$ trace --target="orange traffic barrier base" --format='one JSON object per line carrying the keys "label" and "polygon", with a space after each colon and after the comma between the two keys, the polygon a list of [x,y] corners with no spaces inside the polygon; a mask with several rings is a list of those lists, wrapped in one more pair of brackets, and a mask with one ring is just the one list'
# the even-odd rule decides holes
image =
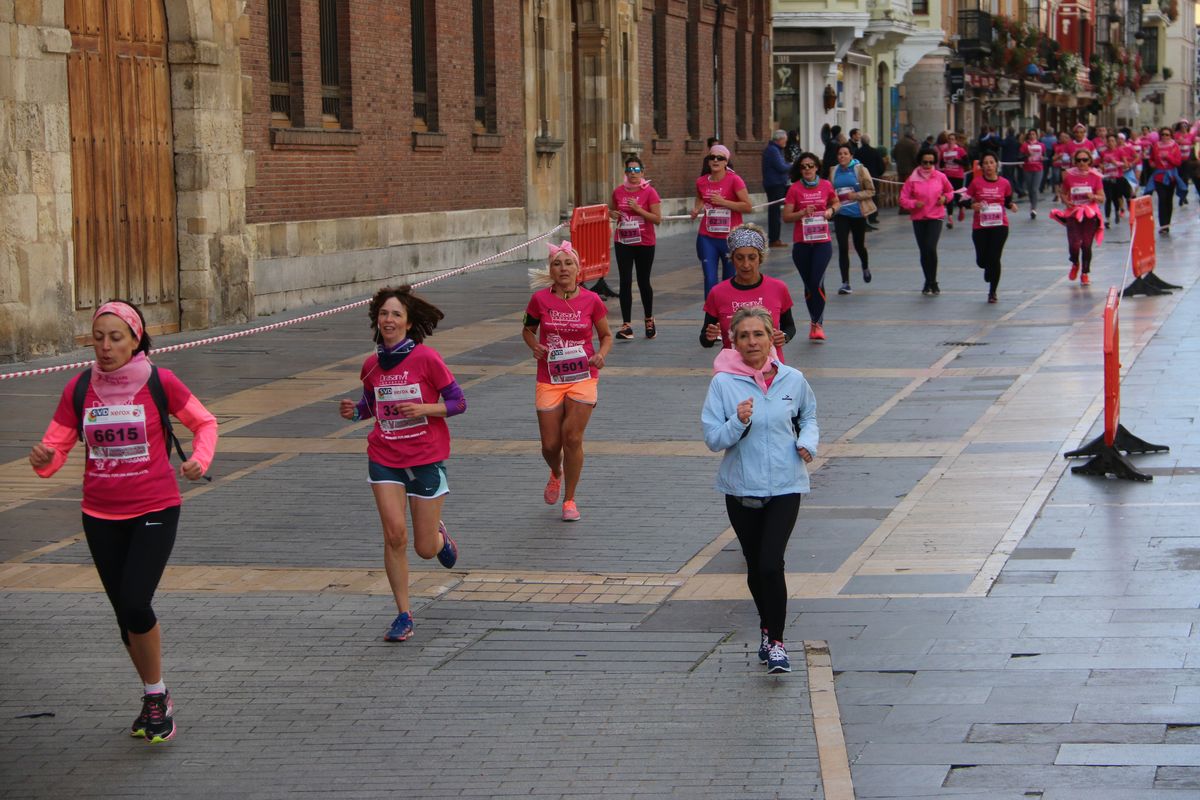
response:
{"label": "orange traffic barrier base", "polygon": [[1132,268],[1135,278],[1124,290],[1122,295],[1128,297],[1138,295],[1156,296],[1167,294],[1183,287],[1167,283],[1154,274],[1156,263],[1156,237],[1152,198],[1146,195],[1133,199],[1130,205],[1129,220],[1131,230],[1132,250]]}
{"label": "orange traffic barrier base", "polygon": [[607,205],[584,206],[573,209],[570,226],[572,244],[579,257],[581,269],[579,280],[581,284],[587,281],[596,280],[590,289],[605,300],[619,296],[606,283],[605,278],[610,268],[610,256],[612,237],[609,214],[609,209]]}
{"label": "orange traffic barrier base", "polygon": [[1138,471],[1125,455],[1129,454],[1169,452],[1169,447],[1149,443],[1132,434],[1119,422],[1120,408],[1120,348],[1118,311],[1121,296],[1116,287],[1110,287],[1103,313],[1104,397],[1104,434],[1077,449],[1063,454],[1067,458],[1091,457],[1086,464],[1072,468],[1072,473],[1102,476],[1113,475],[1118,478],[1146,482],[1153,480],[1151,475]]}

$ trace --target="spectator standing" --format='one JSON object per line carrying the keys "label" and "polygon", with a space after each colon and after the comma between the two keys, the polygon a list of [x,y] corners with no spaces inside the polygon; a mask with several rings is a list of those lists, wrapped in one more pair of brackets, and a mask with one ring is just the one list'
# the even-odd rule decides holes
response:
{"label": "spectator standing", "polygon": [[762,166],[763,184],[768,202],[768,230],[769,246],[773,248],[782,248],[787,246],[781,239],[781,225],[782,201],[787,192],[790,167],[785,155],[785,148],[788,138],[787,131],[777,129],[762,152]]}
{"label": "spectator standing", "polygon": [[[884,158],[880,151],[871,146],[869,135],[861,134],[861,140],[862,146],[858,149],[856,157],[865,168],[873,179],[881,178],[886,168]],[[878,208],[867,215],[867,228],[873,231],[877,230],[878,218]]]}
{"label": "spectator standing", "polygon": [[[1010,185],[1016,189],[1018,197],[1024,197],[1023,182],[1018,179],[1019,167],[1018,163],[1021,159],[1021,142],[1017,137],[1015,129],[1009,126],[1005,137],[1001,143],[1001,155],[1002,169],[1001,173],[1008,181]],[[979,158],[982,158],[982,151]]]}

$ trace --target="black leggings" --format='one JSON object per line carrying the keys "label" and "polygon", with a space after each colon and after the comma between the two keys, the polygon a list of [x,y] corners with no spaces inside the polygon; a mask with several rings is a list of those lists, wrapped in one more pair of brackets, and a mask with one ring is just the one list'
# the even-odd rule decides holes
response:
{"label": "black leggings", "polygon": [[1161,227],[1170,226],[1172,218],[1175,189],[1173,185],[1164,182],[1153,184],[1158,197],[1158,225]]}
{"label": "black leggings", "polygon": [[737,536],[747,563],[747,583],[760,617],[760,627],[766,630],[769,638],[776,641],[782,641],[787,608],[787,591],[784,567],[784,553],[797,518],[802,494],[788,494],[771,498],[760,508],[747,508],[734,496],[726,495],[726,506],[731,525]]}
{"label": "black leggings", "polygon": [[989,285],[989,294],[995,295],[1001,275],[1001,261],[1003,249],[1009,234],[1009,229],[1007,224],[993,227],[976,229],[971,233],[976,253],[976,264],[984,270],[984,279]]}
{"label": "black leggings", "polygon": [[937,219],[912,220],[913,228],[920,254],[920,260],[925,279],[926,286],[936,283],[938,266],[937,246],[942,228],[942,219]]}
{"label": "black leggings", "polygon": [[152,630],[157,622],[151,603],[175,542],[180,510],[179,505],[130,519],[110,520],[83,514],[83,525],[87,543],[106,593],[116,613],[122,641],[129,645],[129,633],[144,634]]}
{"label": "black leggings", "polygon": [[655,250],[655,245],[625,245],[618,242],[613,245],[619,273],[619,300],[623,323],[631,322],[632,304],[632,274],[635,264],[639,291],[646,320],[653,317],[653,290],[650,283],[650,275],[653,265]]}
{"label": "black leggings", "polygon": [[807,244],[800,242],[793,243],[792,258],[804,285],[804,296],[811,322],[819,324],[823,324],[823,314],[826,304],[826,296],[823,281],[824,275],[832,255],[832,244],[825,242]]}
{"label": "black leggings", "polygon": [[1121,198],[1127,201],[1131,195],[1131,188],[1127,180],[1123,178],[1104,179],[1102,183],[1105,197],[1105,219],[1110,216],[1114,207],[1119,213],[1122,207],[1120,203]]}
{"label": "black leggings", "polygon": [[869,270],[869,258],[865,243],[865,238],[867,222],[865,218],[836,214],[833,219],[838,248],[839,266],[842,282],[849,283],[849,250],[848,239],[852,235],[854,248],[859,258],[864,271]]}

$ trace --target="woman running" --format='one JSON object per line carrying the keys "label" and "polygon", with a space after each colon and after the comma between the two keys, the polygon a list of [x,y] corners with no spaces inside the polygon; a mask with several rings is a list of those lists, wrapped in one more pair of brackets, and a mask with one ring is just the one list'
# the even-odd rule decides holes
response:
{"label": "woman running", "polygon": [[853,155],[849,144],[840,144],[836,150],[837,165],[830,169],[830,181],[837,195],[840,205],[833,219],[838,243],[839,262],[842,284],[837,293],[843,295],[853,293],[849,281],[849,249],[848,240],[852,234],[854,248],[860,260],[864,283],[870,283],[872,277],[869,267],[869,258],[865,243],[868,216],[877,210],[873,199],[875,188],[869,172]]}
{"label": "woman running", "polygon": [[635,267],[640,297],[644,312],[645,336],[648,340],[656,337],[656,328],[653,316],[653,291],[650,281],[656,246],[656,226],[662,223],[660,196],[644,177],[644,165],[638,156],[631,156],[625,160],[625,182],[613,191],[610,203],[610,216],[616,227],[614,234],[614,250],[620,278],[619,300],[623,322],[615,337],[624,341],[634,338],[631,325],[633,272]]}
{"label": "woman running", "polygon": [[[938,161],[937,165],[941,172],[949,181],[953,189],[958,192],[963,189],[965,182],[965,168],[968,162],[968,152],[958,142],[957,134],[948,130],[945,135],[946,143],[938,145],[937,151]],[[944,215],[947,229],[954,229],[953,208],[949,213]],[[964,206],[958,202],[958,221],[964,221]]]}
{"label": "woman running", "polygon": [[937,153],[930,148],[923,148],[918,155],[918,167],[902,186],[899,202],[902,208],[909,210],[915,236],[919,250],[924,279],[922,295],[941,295],[937,280],[938,261],[937,246],[943,221],[947,216],[947,207],[956,197],[951,181],[942,173],[936,169]]}
{"label": "woman running", "polygon": [[1101,175],[1091,168],[1092,156],[1090,149],[1082,148],[1075,151],[1072,157],[1074,166],[1063,173],[1058,199],[1066,206],[1065,210],[1055,209],[1049,215],[1067,227],[1070,263],[1069,280],[1073,281],[1078,277],[1082,285],[1089,285],[1093,240],[1100,244],[1103,240],[1103,231],[1099,203],[1105,200]]}
{"label": "woman running", "polygon": [[831,183],[819,177],[819,161],[815,154],[805,152],[798,157],[792,172],[792,183],[785,198],[782,218],[784,222],[794,223],[792,258],[805,287],[805,300],[810,318],[810,340],[824,340],[823,317],[826,301],[823,278],[832,255],[832,247],[829,234],[829,224],[840,206],[836,193]]}
{"label": "woman running", "polygon": [[[1181,182],[1179,168],[1183,162],[1183,154],[1169,127],[1163,126],[1159,131],[1159,139],[1151,146],[1149,160],[1151,170],[1148,183],[1158,196],[1159,234],[1169,234],[1173,212],[1172,195],[1177,193]],[[1187,188],[1185,183],[1183,189],[1185,196]]]}
{"label": "woman running", "polygon": [[[994,153],[988,152],[981,157],[982,176],[969,183],[965,193],[970,202],[974,213],[972,238],[976,254],[976,263],[984,272],[984,280],[989,284],[988,303],[998,303],[997,289],[1001,274],[1001,260],[1003,249],[1009,233],[1009,222],[1005,209],[1015,211],[1017,207],[1013,199],[1013,188],[1007,179],[999,176],[999,162]],[[1030,195],[1036,196],[1036,185]]]}
{"label": "woman running", "polygon": [[[583,436],[598,398],[598,377],[613,343],[604,302],[597,295],[579,285],[580,262],[570,242],[565,240],[561,245],[550,245],[548,272],[533,274],[534,285],[547,287],[534,292],[525,311],[522,336],[537,361],[535,401],[543,456],[550,470],[550,476],[544,490],[543,500],[552,506],[563,493],[562,520],[570,522],[582,518],[574,498],[584,462]],[[593,329],[599,340],[599,348],[593,346]]]}
{"label": "woman running", "polygon": [[724,350],[731,346],[730,323],[737,309],[754,305],[766,308],[773,318],[774,345],[778,351],[795,336],[796,329],[792,313],[793,302],[786,283],[773,277],[762,274],[761,270],[769,251],[766,233],[758,226],[751,223],[743,223],[729,235],[727,245],[733,255],[735,273],[733,277],[716,285],[706,299],[704,306],[705,316],[700,335],[700,344],[705,347],[712,347],[719,339]]}
{"label": "woman running", "polygon": [[1106,228],[1110,227],[1114,210],[1118,223],[1123,216],[1126,204],[1131,194],[1131,186],[1124,175],[1131,166],[1130,153],[1120,145],[1116,134],[1107,134],[1105,147],[1099,156],[1099,164],[1102,176],[1102,184],[1105,197],[1104,215]]}
{"label": "woman running", "polygon": [[[1036,129],[1031,128],[1026,133],[1025,141],[1021,144],[1020,151],[1023,158],[1022,170],[1021,174],[1025,191],[1030,199],[1030,219],[1036,219],[1039,192],[1044,176],[1044,164],[1045,146],[1038,138]],[[973,224],[973,234],[977,227]]]}
{"label": "woman running", "polygon": [[801,373],[771,356],[774,331],[770,313],[759,306],[740,309],[732,320],[734,348],[721,351],[714,362],[714,374],[701,414],[707,448],[725,452],[716,479],[716,489],[724,494],[727,513],[747,562],[747,583],[758,611],[761,634],[759,657],[771,674],[791,672],[783,637],[787,606],[784,552],[797,518],[802,495],[811,489],[806,465],[816,455],[819,437],[814,393]]}
{"label": "woman running", "polygon": [[364,361],[359,375],[364,388],[360,400],[341,399],[340,416],[351,421],[374,418],[375,422],[367,439],[368,475],[382,525],[385,540],[384,565],[398,612],[383,640],[397,643],[412,638],[414,625],[409,597],[408,534],[405,517],[406,504],[411,518],[415,553],[426,560],[436,557],[447,570],[455,565],[459,552],[440,517],[446,495],[449,491],[445,461],[450,452],[450,437],[446,418],[466,411],[466,401],[460,388],[437,351],[423,344],[445,315],[406,286],[381,288],[369,303],[368,311],[377,351]]}
{"label": "woman running", "polygon": [[[180,476],[199,481],[210,465],[217,442],[217,420],[170,370],[154,366],[148,358],[151,343],[140,309],[128,302],[112,301],[99,306],[92,319],[92,343],[96,361],[90,370],[68,381],[42,441],[32,448],[28,459],[39,477],[50,477],[62,467],[77,439],[85,442],[86,456],[83,481],[82,522],[89,551],[116,616],[120,635],[143,686],[142,709],[130,728],[131,735],[155,743],[167,741],[176,735],[173,703],[162,674],[162,636],[152,601],[175,542],[182,501],[170,463],[172,443],[181,457]],[[194,433],[192,457],[186,460],[169,424],[171,414]]]}
{"label": "woman running", "polygon": [[752,210],[746,185],[740,177],[727,169],[730,152],[724,145],[713,144],[706,159],[711,172],[696,179],[696,200],[691,213],[692,220],[703,213],[697,238],[697,253],[703,269],[705,298],[718,281],[717,274],[718,260],[721,265],[721,280],[732,278],[732,268],[726,243],[729,233],[742,222],[742,215]]}

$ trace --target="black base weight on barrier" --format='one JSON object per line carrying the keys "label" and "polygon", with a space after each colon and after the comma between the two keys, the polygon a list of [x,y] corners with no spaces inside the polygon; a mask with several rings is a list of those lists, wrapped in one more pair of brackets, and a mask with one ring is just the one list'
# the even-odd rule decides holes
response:
{"label": "black base weight on barrier", "polygon": [[1183,287],[1161,280],[1153,271],[1134,279],[1123,291],[1124,298],[1138,295],[1157,296],[1171,294],[1173,290],[1178,290]]}
{"label": "black base weight on barrier", "polygon": [[1132,434],[1122,425],[1118,425],[1112,446],[1106,445],[1103,435],[1089,442],[1082,447],[1064,454],[1065,458],[1092,457],[1086,464],[1072,468],[1072,472],[1077,474],[1105,476],[1110,474],[1123,479],[1145,482],[1152,481],[1153,476],[1138,471],[1134,465],[1127,459],[1125,454],[1133,453],[1137,454],[1170,452],[1168,446],[1149,443]]}
{"label": "black base weight on barrier", "polygon": [[617,298],[618,294],[611,289],[607,284],[604,278],[600,278],[591,286],[591,291],[597,294],[603,299],[608,299]]}

